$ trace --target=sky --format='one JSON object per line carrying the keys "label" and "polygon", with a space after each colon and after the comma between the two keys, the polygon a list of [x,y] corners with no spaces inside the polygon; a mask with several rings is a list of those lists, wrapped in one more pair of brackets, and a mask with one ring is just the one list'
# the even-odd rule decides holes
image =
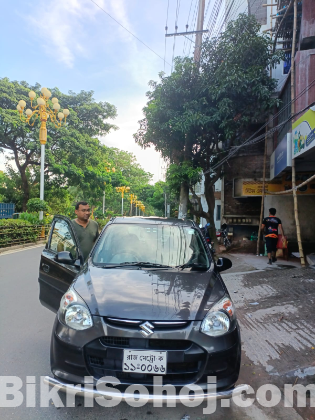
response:
{"label": "sky", "polygon": [[[140,165],[147,171],[154,175],[153,182],[162,179],[164,162],[153,148],[143,150],[134,142],[133,135],[139,127],[138,121],[143,117],[142,110],[146,103],[146,93],[149,89],[148,84],[150,80],[158,80],[159,71],[171,72],[173,57],[179,55],[192,55],[194,46],[194,37],[165,38],[165,28],[167,20],[168,33],[175,32],[176,14],[177,18],[178,33],[185,31],[187,22],[191,31],[195,28],[198,0],[36,0],[16,0],[12,2],[3,2],[0,20],[0,77],[7,77],[11,80],[26,81],[30,84],[38,83],[49,88],[58,87],[62,92],[88,90],[93,90],[95,101],[106,101],[116,106],[118,115],[114,122],[120,129],[100,139],[107,146],[114,147],[134,153]],[[210,20],[211,13],[215,0],[206,0],[205,27]],[[143,44],[107,15],[104,10],[143,42]],[[0,157],[0,169],[3,169],[4,157]]]}

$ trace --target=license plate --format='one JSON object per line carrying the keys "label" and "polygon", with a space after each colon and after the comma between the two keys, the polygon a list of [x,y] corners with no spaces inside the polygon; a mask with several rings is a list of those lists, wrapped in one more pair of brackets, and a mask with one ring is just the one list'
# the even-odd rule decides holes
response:
{"label": "license plate", "polygon": [[123,372],[146,373],[158,375],[165,375],[167,368],[167,352],[163,351],[144,351],[128,350],[124,350],[123,365]]}

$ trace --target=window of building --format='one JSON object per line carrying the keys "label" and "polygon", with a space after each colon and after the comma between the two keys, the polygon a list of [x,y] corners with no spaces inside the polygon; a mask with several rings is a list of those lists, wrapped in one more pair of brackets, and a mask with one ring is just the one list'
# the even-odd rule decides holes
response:
{"label": "window of building", "polygon": [[290,70],[291,66],[291,53],[286,53],[285,56],[285,60],[283,62],[283,74],[288,74]]}
{"label": "window of building", "polygon": [[217,205],[216,210],[216,221],[220,221],[221,219],[221,205]]}

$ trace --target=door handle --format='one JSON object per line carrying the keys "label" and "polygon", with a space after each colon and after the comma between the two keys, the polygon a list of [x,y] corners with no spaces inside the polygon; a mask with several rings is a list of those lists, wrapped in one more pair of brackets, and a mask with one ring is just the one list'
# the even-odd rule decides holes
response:
{"label": "door handle", "polygon": [[47,273],[49,272],[50,268],[50,266],[46,264],[42,264],[43,271]]}

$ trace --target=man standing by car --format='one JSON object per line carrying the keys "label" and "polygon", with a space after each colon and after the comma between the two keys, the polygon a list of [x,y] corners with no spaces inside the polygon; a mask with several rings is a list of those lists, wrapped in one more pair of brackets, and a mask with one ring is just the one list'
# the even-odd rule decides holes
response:
{"label": "man standing by car", "polygon": [[262,229],[265,230],[265,236],[267,252],[269,260],[267,264],[271,264],[277,261],[276,255],[278,236],[278,229],[279,227],[282,235],[282,240],[285,240],[282,226],[280,218],[275,217],[276,213],[276,208],[269,208],[269,217],[264,218],[262,225]]}
{"label": "man standing by car", "polygon": [[82,251],[84,260],[86,260],[95,242],[99,235],[98,224],[94,221],[89,219],[90,217],[90,207],[88,203],[84,201],[81,201],[76,204],[75,209],[75,213],[77,216],[77,218],[72,220],[72,224],[78,239],[81,251]]}

